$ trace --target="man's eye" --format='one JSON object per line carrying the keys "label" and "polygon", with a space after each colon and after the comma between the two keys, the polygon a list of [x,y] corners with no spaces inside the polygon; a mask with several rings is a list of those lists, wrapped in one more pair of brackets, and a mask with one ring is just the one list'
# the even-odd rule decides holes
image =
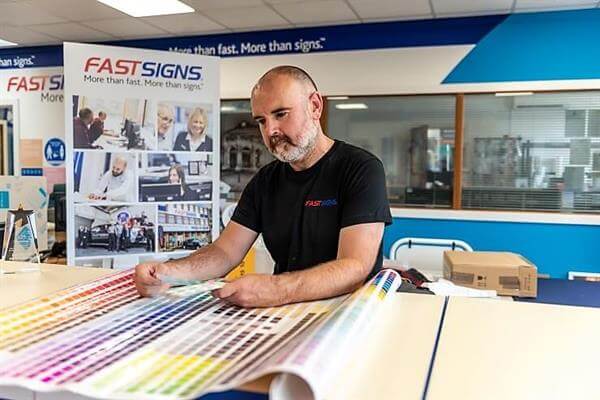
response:
{"label": "man's eye", "polygon": [[263,124],[264,126],[264,120],[260,119],[262,120],[256,120],[257,123],[262,126]]}
{"label": "man's eye", "polygon": [[275,114],[276,118],[280,119],[284,117],[288,114],[287,111],[281,111],[283,112],[279,112]]}

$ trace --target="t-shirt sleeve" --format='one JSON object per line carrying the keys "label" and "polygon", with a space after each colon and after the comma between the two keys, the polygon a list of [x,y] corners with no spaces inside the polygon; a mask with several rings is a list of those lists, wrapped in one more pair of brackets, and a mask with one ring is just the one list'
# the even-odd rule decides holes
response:
{"label": "t-shirt sleeve", "polygon": [[258,233],[262,233],[262,228],[260,212],[260,202],[258,186],[259,175],[257,173],[246,186],[242,193],[241,197],[235,209],[231,219],[236,222]]}
{"label": "t-shirt sleeve", "polygon": [[365,223],[383,222],[387,225],[391,224],[392,220],[386,190],[386,185],[384,169],[382,163],[377,158],[372,158],[363,162],[352,170],[346,182],[343,198],[341,225],[343,227]]}

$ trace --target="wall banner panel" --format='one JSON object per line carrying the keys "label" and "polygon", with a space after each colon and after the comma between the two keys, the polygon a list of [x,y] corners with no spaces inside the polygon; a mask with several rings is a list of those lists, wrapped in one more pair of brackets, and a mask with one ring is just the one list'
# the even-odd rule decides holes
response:
{"label": "wall banner panel", "polygon": [[68,264],[108,267],[130,267],[140,262],[183,256],[213,241],[219,233],[218,203],[219,195],[219,58],[138,49],[66,43],[64,47],[67,188],[68,198]]}

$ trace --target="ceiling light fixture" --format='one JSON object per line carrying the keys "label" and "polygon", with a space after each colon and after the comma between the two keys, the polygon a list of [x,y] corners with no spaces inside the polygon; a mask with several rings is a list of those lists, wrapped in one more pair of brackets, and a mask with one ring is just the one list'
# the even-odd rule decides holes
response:
{"label": "ceiling light fixture", "polygon": [[146,0],[142,1],[138,0],[96,0],[102,3],[134,17],[141,17],[176,14],[189,13],[196,11],[193,8],[178,0]]}
{"label": "ceiling light fixture", "polygon": [[0,47],[4,47],[15,46],[19,44],[12,42],[2,39],[0,39]]}
{"label": "ceiling light fixture", "polygon": [[327,100],[335,101],[336,100],[347,100],[350,98],[347,96],[331,96],[327,97]]}
{"label": "ceiling light fixture", "polygon": [[363,103],[342,103],[340,104],[336,104],[335,107],[336,109],[345,110],[353,110],[368,109],[367,105]]}
{"label": "ceiling light fixture", "polygon": [[533,92],[499,92],[495,93],[495,96],[499,97],[514,96],[522,96],[533,95]]}

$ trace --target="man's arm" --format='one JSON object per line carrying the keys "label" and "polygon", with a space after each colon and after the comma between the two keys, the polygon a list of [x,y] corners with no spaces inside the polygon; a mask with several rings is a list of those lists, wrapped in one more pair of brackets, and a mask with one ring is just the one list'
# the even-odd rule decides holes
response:
{"label": "man's arm", "polygon": [[104,191],[108,188],[109,182],[110,176],[109,178],[110,171],[109,171],[105,173],[104,174],[99,181],[97,189],[90,193],[88,197],[91,199],[104,199],[105,195]]}
{"label": "man's arm", "polygon": [[233,268],[240,263],[256,239],[259,234],[231,220],[216,241],[211,244],[200,249],[185,258],[169,261],[165,263],[146,263],[136,266],[134,281],[139,293],[144,296],[153,296],[169,288],[158,279],[158,275],[166,275],[180,279],[206,280],[224,276]]}
{"label": "man's arm", "polygon": [[376,260],[383,235],[384,223],[377,222],[354,225],[344,228],[340,232],[337,259],[306,270],[276,275],[247,275],[228,284],[215,292],[216,296],[244,307],[265,307],[332,297],[353,291],[362,285],[372,268]]}

